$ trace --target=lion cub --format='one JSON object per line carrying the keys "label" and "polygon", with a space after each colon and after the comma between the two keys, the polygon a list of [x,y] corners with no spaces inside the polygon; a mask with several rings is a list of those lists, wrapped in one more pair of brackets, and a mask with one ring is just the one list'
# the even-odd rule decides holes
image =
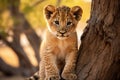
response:
{"label": "lion cub", "polygon": [[75,70],[77,54],[78,49],[77,40],[76,27],[82,15],[82,10],[79,6],[75,6],[72,8],[70,8],[66,6],[59,7],[57,8],[51,5],[49,5],[45,7],[44,12],[45,16],[48,26],[48,31],[47,29],[45,37],[41,45],[40,54],[41,60],[40,65],[40,69],[39,73],[40,77],[40,80],[60,80],[61,78],[61,77],[66,80],[75,80],[77,77],[74,70]]}

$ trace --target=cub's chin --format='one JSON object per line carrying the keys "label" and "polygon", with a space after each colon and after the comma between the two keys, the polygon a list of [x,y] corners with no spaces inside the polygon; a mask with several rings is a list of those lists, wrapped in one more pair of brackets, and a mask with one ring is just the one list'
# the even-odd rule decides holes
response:
{"label": "cub's chin", "polygon": [[67,39],[69,37],[63,37],[57,36],[58,39],[63,40]]}

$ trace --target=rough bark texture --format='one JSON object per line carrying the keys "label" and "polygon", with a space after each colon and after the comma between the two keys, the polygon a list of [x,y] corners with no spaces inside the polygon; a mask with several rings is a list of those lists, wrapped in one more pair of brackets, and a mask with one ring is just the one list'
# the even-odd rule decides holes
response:
{"label": "rough bark texture", "polygon": [[88,22],[88,24],[81,38],[81,45],[79,51],[79,55],[77,65],[76,72],[78,76],[78,80],[120,80],[120,0],[92,0],[91,11],[91,16]]}

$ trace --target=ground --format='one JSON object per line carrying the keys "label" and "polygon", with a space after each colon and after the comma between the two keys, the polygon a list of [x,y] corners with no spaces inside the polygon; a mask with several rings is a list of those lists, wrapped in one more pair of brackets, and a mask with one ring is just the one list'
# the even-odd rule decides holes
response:
{"label": "ground", "polygon": [[25,78],[21,76],[4,76],[1,72],[0,75],[0,80],[24,80]]}

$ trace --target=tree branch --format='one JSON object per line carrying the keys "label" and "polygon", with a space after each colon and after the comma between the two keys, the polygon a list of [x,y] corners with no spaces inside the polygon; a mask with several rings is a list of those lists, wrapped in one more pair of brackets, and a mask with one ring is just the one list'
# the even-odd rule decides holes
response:
{"label": "tree branch", "polygon": [[0,71],[1,71],[6,75],[20,75],[22,70],[19,69],[21,68],[16,68],[11,66],[7,64],[0,58]]}

